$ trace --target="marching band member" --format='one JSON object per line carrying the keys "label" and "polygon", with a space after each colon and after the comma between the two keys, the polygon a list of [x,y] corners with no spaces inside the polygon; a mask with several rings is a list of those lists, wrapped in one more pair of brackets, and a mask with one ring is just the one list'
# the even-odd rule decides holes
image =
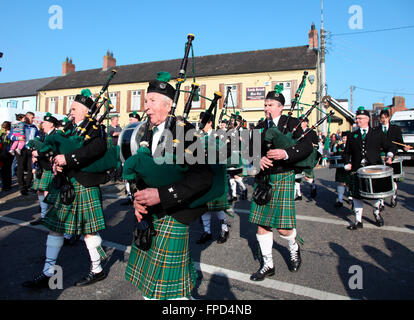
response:
{"label": "marching band member", "polygon": [[[347,170],[346,172],[344,168],[336,168],[335,177],[335,182],[338,182],[337,189],[338,198],[337,199],[335,203],[335,207],[338,208],[343,207],[343,198],[345,191],[346,187],[349,183],[349,173]],[[347,145],[347,141],[349,133],[350,132],[342,132],[342,143],[337,145],[336,148],[335,152],[333,152],[333,155],[342,156]]]}
{"label": "marching band member", "polygon": [[[350,191],[353,198],[353,202],[355,217],[355,223],[347,228],[350,230],[355,230],[363,228],[362,218],[363,210],[363,201],[359,192],[360,189],[356,172],[360,167],[372,165],[382,164],[380,153],[382,148],[388,151],[388,144],[385,136],[380,130],[369,127],[370,113],[363,107],[359,107],[356,113],[356,122],[358,129],[352,132],[348,138],[344,153],[344,169],[350,172]],[[384,221],[380,213],[380,199],[374,205],[374,209],[373,213],[378,227],[384,226]],[[386,164],[392,164],[393,152],[388,152],[386,159]]]}
{"label": "marching band member", "polygon": [[[216,213],[221,225],[220,232],[217,242],[220,244],[226,242],[229,236],[229,231],[225,211],[230,208],[230,206],[227,197],[227,192],[225,192],[222,197],[219,198],[207,203],[208,211],[202,215],[201,219],[203,224],[204,231],[200,238],[196,243],[199,244],[203,244],[211,240],[212,236],[210,228],[211,224],[211,217],[213,213]],[[210,118],[203,129],[206,136],[211,136],[213,130],[212,115],[210,115]],[[205,117],[205,113],[201,111],[200,116],[200,120]]]}
{"label": "marching band member", "polygon": [[[267,130],[273,126],[277,126],[281,132],[288,118],[289,117],[282,115],[285,99],[283,95],[275,91],[270,91],[266,96],[264,108],[266,119],[258,124],[254,129],[263,129],[261,134],[262,140],[262,145],[261,172],[258,174],[264,173],[269,176],[272,187],[272,193],[270,201],[264,205],[258,205],[252,200],[249,221],[258,225],[257,234],[257,238],[262,255],[263,261],[259,270],[251,275],[250,279],[253,281],[260,281],[275,274],[272,255],[273,241],[273,235],[272,228],[276,228],[281,237],[289,242],[290,260],[289,270],[294,273],[300,268],[301,262],[300,249],[296,240],[297,235],[296,226],[296,220],[294,198],[294,186],[295,180],[294,163],[307,157],[312,151],[312,145],[308,139],[303,139],[295,146],[285,149],[276,148],[268,150],[263,140]],[[286,128],[290,131],[298,124],[299,120],[295,118],[290,118]],[[293,137],[296,138],[302,134],[302,130],[299,126]]]}
{"label": "marching band member", "polygon": [[[190,257],[189,248],[189,224],[208,210],[206,205],[190,208],[189,203],[212,188],[213,174],[209,166],[204,164],[190,164],[182,179],[172,184],[156,188],[147,188],[137,191],[134,195],[134,201],[135,215],[138,221],[142,220],[144,215],[150,215],[154,216],[153,225],[156,233],[152,239],[150,250],[145,251],[140,249],[133,243],[125,274],[125,279],[135,285],[142,293],[145,299],[189,299],[197,278],[197,272]],[[175,90],[168,82],[156,79],[150,82],[145,99],[145,111],[153,128],[149,147],[153,157],[163,133],[167,119],[172,108]],[[194,128],[190,123],[186,122],[185,131]],[[185,146],[192,141],[186,141]]]}
{"label": "marching band member", "polygon": [[[377,126],[386,136],[389,147],[389,149],[383,151],[390,151],[395,155],[398,150],[398,146],[391,141],[399,143],[404,143],[402,135],[402,132],[400,127],[396,125],[390,124],[390,116],[389,112],[387,108],[386,108],[380,112],[380,119],[381,125]],[[395,207],[397,204],[397,184],[398,183],[394,182],[395,192],[391,199],[391,207]],[[381,199],[381,210],[385,209],[384,208],[384,199]],[[406,151],[410,150],[406,147],[403,148]]]}
{"label": "marching band member", "polygon": [[[49,187],[53,177],[52,167],[48,159],[37,159],[38,155],[36,150],[32,151],[32,163],[38,162],[38,168],[34,177],[33,189],[36,190],[40,205],[41,211],[40,218],[30,222],[31,225],[37,225],[41,223],[45,216],[48,208],[48,204],[44,201],[48,193]],[[58,127],[61,122],[49,113],[45,114],[42,124],[43,131],[44,133],[39,141],[44,141],[46,136],[54,134],[56,131],[56,127]]]}
{"label": "marching band member", "polygon": [[[54,273],[54,268],[61,248],[64,242],[63,233],[75,235],[83,234],[86,246],[89,252],[91,263],[90,273],[75,283],[76,286],[85,286],[105,279],[106,275],[101,265],[101,260],[107,257],[101,245],[102,240],[98,233],[99,230],[105,229],[105,221],[103,213],[99,184],[105,183],[107,173],[87,173],[80,170],[103,156],[107,149],[106,136],[100,126],[92,135],[90,140],[84,142],[82,147],[70,153],[56,155],[53,160],[54,171],[64,173],[70,180],[74,188],[75,196],[71,204],[65,206],[59,196],[41,223],[50,230],[46,243],[46,259],[42,273],[33,280],[23,283],[23,287],[34,288],[47,288],[50,278]],[[71,106],[70,113],[76,126],[82,122],[94,102],[90,97],[81,94],[76,96]]]}

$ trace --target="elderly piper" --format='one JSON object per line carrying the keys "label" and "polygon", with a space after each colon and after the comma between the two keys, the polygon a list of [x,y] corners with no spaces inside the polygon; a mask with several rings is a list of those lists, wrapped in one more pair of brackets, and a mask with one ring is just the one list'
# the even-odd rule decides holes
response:
{"label": "elderly piper", "polygon": [[[86,286],[106,278],[106,274],[101,265],[101,260],[106,258],[105,252],[101,246],[102,240],[97,232],[106,228],[101,199],[99,184],[106,183],[106,173],[92,173],[80,171],[104,155],[107,149],[106,136],[100,125],[89,140],[84,142],[81,147],[70,153],[56,155],[53,160],[54,172],[63,172],[73,186],[75,193],[74,201],[69,204],[64,204],[59,196],[41,223],[50,230],[46,243],[46,258],[42,273],[33,280],[23,283],[23,287],[34,288],[48,288],[49,280],[54,273],[54,268],[61,248],[64,242],[63,234],[78,235],[84,235],[84,240],[91,259],[91,267],[88,274],[75,283],[76,286]],[[82,90],[82,94],[77,95],[71,106],[70,115],[73,120],[74,127],[80,125],[94,103],[90,96],[90,90]]]}

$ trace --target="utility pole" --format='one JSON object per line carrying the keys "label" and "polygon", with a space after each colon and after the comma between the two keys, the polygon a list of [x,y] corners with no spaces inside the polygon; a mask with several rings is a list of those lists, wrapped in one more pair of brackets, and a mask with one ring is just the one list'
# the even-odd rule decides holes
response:
{"label": "utility pole", "polygon": [[[326,91],[326,79],[325,58],[325,34],[323,16],[323,0],[321,0],[321,28],[320,32],[321,36],[321,44],[320,51],[321,49],[320,58],[320,65],[321,81],[320,86],[321,84],[321,99],[326,96],[327,92]],[[326,132],[326,122],[325,120],[322,124],[322,130],[325,134]],[[322,109],[326,114],[326,110],[325,105],[321,105]]]}
{"label": "utility pole", "polygon": [[352,85],[351,84],[350,91],[350,111],[353,112],[353,90],[356,88]]}

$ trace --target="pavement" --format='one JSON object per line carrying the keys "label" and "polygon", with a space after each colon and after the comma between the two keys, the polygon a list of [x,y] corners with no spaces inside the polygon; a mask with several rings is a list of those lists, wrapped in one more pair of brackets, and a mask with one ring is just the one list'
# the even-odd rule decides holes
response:
{"label": "pavement", "polygon": [[[212,218],[213,241],[203,245],[197,245],[196,241],[202,233],[202,226],[198,220],[190,226],[190,252],[199,273],[199,278],[192,294],[195,299],[222,300],[343,300],[414,299],[414,195],[414,166],[404,166],[405,180],[399,184],[399,201],[396,208],[390,208],[388,198],[383,214],[385,225],[379,229],[374,223],[372,202],[365,201],[363,218],[364,229],[350,232],[346,227],[354,221],[349,202],[339,209],[334,207],[336,196],[335,170],[326,168],[316,169],[317,198],[310,198],[310,185],[302,184],[303,201],[296,201],[297,229],[305,243],[301,248],[302,266],[296,274],[288,271],[289,254],[286,241],[274,233],[273,258],[277,274],[261,282],[251,282],[248,277],[259,268],[256,226],[248,221],[253,179],[249,177],[244,179],[249,191],[249,200],[237,201],[229,211],[230,239],[224,244],[215,243],[220,229],[217,217]],[[104,248],[110,256],[104,268],[108,276],[105,280],[90,286],[79,288],[72,284],[88,273],[90,264],[88,252],[82,239],[73,246],[63,246],[57,263],[63,269],[63,289],[30,290],[22,287],[20,283],[31,279],[41,271],[44,261],[47,230],[41,226],[32,226],[28,223],[39,216],[39,206],[35,195],[21,196],[15,184],[11,192],[0,193],[0,300],[143,300],[142,295],[132,284],[123,279],[129,254],[135,217],[131,208],[120,204],[126,199],[123,184],[110,182],[102,187],[104,210],[107,226],[100,234],[104,241]]]}

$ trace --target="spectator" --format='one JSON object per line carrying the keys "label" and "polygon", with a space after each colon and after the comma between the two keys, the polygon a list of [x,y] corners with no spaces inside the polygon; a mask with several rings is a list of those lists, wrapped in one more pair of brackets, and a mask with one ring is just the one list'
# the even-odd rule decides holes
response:
{"label": "spectator", "polygon": [[0,135],[0,161],[1,173],[2,187],[2,191],[11,191],[12,177],[11,170],[14,157],[9,153],[9,149],[11,144],[11,142],[8,137],[10,133],[11,129],[11,123],[8,121],[4,121],[1,128]]}
{"label": "spectator", "polygon": [[[37,127],[33,124],[34,114],[33,112],[27,112],[25,116],[25,120],[26,124],[24,128],[25,136],[25,146],[22,150],[20,155],[18,154],[16,155],[17,163],[17,174],[19,189],[22,195],[28,195],[28,189],[31,187],[33,178],[32,166],[32,158],[31,151],[27,147],[27,143],[39,135]],[[22,140],[22,136],[17,139],[14,135],[13,137],[12,132],[9,134],[9,138],[13,141],[15,141],[19,139]],[[24,174],[26,170],[27,174],[25,178]]]}
{"label": "spectator", "polygon": [[13,141],[10,147],[9,153],[10,152],[14,157],[15,153],[16,153],[20,155],[21,154],[21,150],[24,148],[25,144],[25,134],[24,130],[25,124],[25,115],[23,114],[16,114],[16,120],[12,125],[12,134],[17,140]]}

